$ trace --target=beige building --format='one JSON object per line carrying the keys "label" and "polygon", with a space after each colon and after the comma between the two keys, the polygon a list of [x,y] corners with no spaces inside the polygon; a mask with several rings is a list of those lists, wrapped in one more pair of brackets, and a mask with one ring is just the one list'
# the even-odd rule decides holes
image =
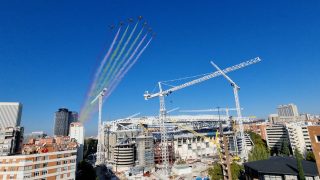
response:
{"label": "beige building", "polygon": [[0,157],[0,179],[6,180],[7,179],[11,179],[22,180],[26,179],[35,180],[35,179],[40,180],[57,180],[61,179],[68,180],[75,180],[76,158],[77,150],[71,150],[50,152],[51,149],[43,148],[41,153],[24,155],[4,156]]}

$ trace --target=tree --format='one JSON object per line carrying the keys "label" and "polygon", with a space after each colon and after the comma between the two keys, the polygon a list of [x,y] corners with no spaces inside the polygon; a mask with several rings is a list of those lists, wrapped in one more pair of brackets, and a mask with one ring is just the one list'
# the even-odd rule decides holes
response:
{"label": "tree", "polygon": [[282,155],[289,156],[290,155],[290,151],[288,142],[285,140],[283,140],[281,145],[280,154]]}
{"label": "tree", "polygon": [[304,172],[302,164],[303,157],[299,150],[297,149],[299,148],[295,148],[295,152],[294,152],[297,163],[298,175],[298,179],[301,180],[305,180]]}
{"label": "tree", "polygon": [[232,178],[233,180],[237,180],[240,179],[241,173],[242,170],[243,172],[244,167],[240,165],[235,162],[232,162],[231,165],[231,170]]}
{"label": "tree", "polygon": [[77,168],[76,179],[79,180],[95,180],[96,178],[96,174],[94,168],[90,165],[92,164],[90,164],[85,161],[80,161],[82,162],[78,163]]}
{"label": "tree", "polygon": [[251,151],[249,155],[248,161],[253,161],[264,160],[269,158],[269,153],[265,147],[263,145],[259,144],[255,144],[255,145]]}
{"label": "tree", "polygon": [[308,151],[306,155],[306,160],[309,161],[316,162],[315,159],[314,153],[312,151]]}
{"label": "tree", "polygon": [[208,176],[209,175],[211,180],[222,180],[224,178],[223,173],[222,166],[220,164],[216,163],[215,163],[213,167],[209,168],[208,172]]}
{"label": "tree", "polygon": [[97,152],[97,141],[96,139],[88,138],[90,139],[85,139],[84,144],[84,157],[85,159],[89,156],[87,155],[93,154]]}

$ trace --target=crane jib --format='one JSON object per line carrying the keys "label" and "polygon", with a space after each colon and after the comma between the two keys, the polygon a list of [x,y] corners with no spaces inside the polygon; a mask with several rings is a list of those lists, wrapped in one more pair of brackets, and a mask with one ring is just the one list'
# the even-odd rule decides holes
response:
{"label": "crane jib", "polygon": [[[218,76],[222,75],[220,71],[217,71],[210,74],[191,81],[169,89],[164,91],[153,94],[148,94],[150,93],[145,94],[144,96],[146,100],[163,95],[167,96],[168,95],[175,91],[179,90],[192,85],[197,84],[201,82],[205,81]],[[231,72],[245,67],[259,62],[262,60],[258,57],[255,58],[242,63],[223,69],[225,70],[222,70],[225,74]]]}

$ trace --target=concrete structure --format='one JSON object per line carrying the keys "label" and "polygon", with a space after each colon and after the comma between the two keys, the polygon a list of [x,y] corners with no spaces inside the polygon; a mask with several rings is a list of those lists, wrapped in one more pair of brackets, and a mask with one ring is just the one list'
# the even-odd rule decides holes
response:
{"label": "concrete structure", "polygon": [[0,156],[6,156],[16,154],[22,151],[21,150],[21,149],[23,141],[23,133],[24,129],[21,127],[9,127],[5,128],[0,128]]}
{"label": "concrete structure", "polygon": [[55,151],[51,152],[49,149],[47,152],[43,151],[43,153],[32,154],[26,155],[16,155],[12,156],[0,157],[0,179],[6,180],[7,179],[25,180],[32,179],[60,180],[75,180],[76,160],[76,156],[77,150]]}
{"label": "concrete structure", "polygon": [[279,117],[295,117],[299,116],[299,114],[297,106],[294,104],[289,104],[287,105],[279,105],[277,109],[278,109],[278,113]]}
{"label": "concrete structure", "polygon": [[211,143],[214,139],[214,137],[209,138],[197,137],[190,133],[188,134],[175,136],[174,141],[174,147],[175,153],[177,158],[185,160],[190,160],[194,159],[195,160],[199,160],[204,157],[212,157],[217,154],[217,148],[215,144]]}
{"label": "concrete structure", "polygon": [[22,113],[22,104],[18,102],[0,102],[0,128],[15,127],[20,126]]}
{"label": "concrete structure", "polygon": [[272,150],[280,151],[282,144],[283,141],[287,141],[289,144],[289,139],[287,130],[285,126],[283,125],[278,125],[274,124],[269,126],[266,128],[266,135],[268,147]]}
{"label": "concrete structure", "polygon": [[136,136],[137,154],[137,161],[136,165],[141,166],[147,168],[144,170],[151,170],[154,166],[154,149],[153,136],[141,135],[137,137]]}
{"label": "concrete structure", "polygon": [[293,122],[300,121],[300,118],[297,106],[293,104],[290,104],[286,105],[279,105],[277,109],[278,111],[279,121],[273,123],[282,123]]}
{"label": "concrete structure", "polygon": [[316,163],[319,174],[320,172],[320,126],[309,126],[308,129],[309,134],[312,147],[312,150],[316,160]]}
{"label": "concrete structure", "polygon": [[70,111],[66,108],[60,108],[56,113],[55,111],[54,129],[54,135],[59,136],[68,136],[69,134],[69,128],[71,123],[73,122],[77,122],[78,120],[78,113],[74,111]]}
{"label": "concrete structure", "polygon": [[71,139],[75,139],[77,142],[79,147],[78,148],[77,162],[79,162],[83,160],[84,141],[84,128],[82,123],[78,122],[74,122],[70,124],[70,130],[69,135]]}

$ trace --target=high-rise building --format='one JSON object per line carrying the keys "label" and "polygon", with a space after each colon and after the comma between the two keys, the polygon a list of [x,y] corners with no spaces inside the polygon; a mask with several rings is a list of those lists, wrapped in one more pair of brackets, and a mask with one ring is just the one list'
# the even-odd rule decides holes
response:
{"label": "high-rise building", "polygon": [[289,139],[287,130],[285,126],[283,125],[278,125],[274,124],[269,126],[266,128],[266,135],[268,147],[272,149],[270,150],[277,151],[281,150],[282,144],[285,140],[288,144],[289,143]]}
{"label": "high-rise building", "polygon": [[69,125],[69,113],[68,109],[64,108],[60,108],[55,114],[54,131],[54,135],[59,136],[66,136],[68,135]]}
{"label": "high-rise building", "polygon": [[74,111],[70,111],[66,108],[60,108],[55,114],[54,131],[54,135],[59,136],[67,136],[69,133],[69,128],[71,123],[73,122],[77,122],[78,120],[78,113]]}
{"label": "high-rise building", "polygon": [[69,124],[71,124],[73,122],[78,122],[78,113],[75,111],[70,111],[69,114]]}
{"label": "high-rise building", "polygon": [[75,139],[77,142],[79,146],[78,145],[78,150],[77,161],[79,162],[83,160],[83,156],[84,142],[84,128],[82,124],[83,123],[78,122],[74,122],[70,124],[70,130],[69,135],[71,139]]}
{"label": "high-rise building", "polygon": [[286,105],[282,105],[278,106],[278,113],[279,117],[288,117],[297,116],[295,117],[299,116],[298,109],[296,105],[294,104],[290,104]]}
{"label": "high-rise building", "polygon": [[20,126],[22,111],[22,104],[18,102],[0,102],[0,128],[15,127]]}

